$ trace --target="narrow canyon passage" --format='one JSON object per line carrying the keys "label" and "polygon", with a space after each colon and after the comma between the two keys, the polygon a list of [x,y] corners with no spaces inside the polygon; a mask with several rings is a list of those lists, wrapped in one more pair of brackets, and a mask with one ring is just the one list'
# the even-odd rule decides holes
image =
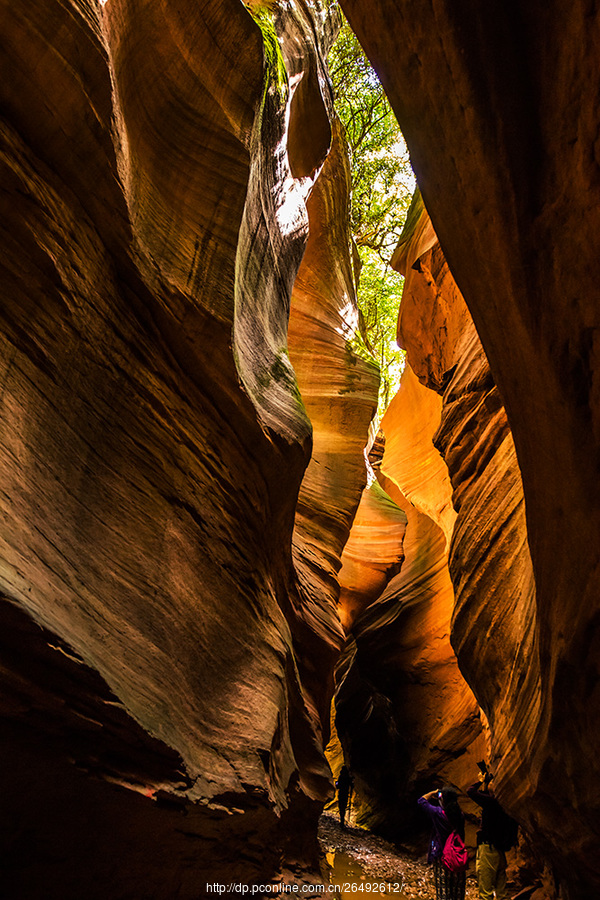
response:
{"label": "narrow canyon passage", "polygon": [[511,889],[540,900],[587,900],[600,894],[600,700],[599,257],[598,74],[600,11],[586,0],[503,2],[380,0],[36,0],[26,5],[1,0],[0,108],[0,405],[0,890],[8,900],[191,900],[260,885],[318,885],[328,840],[342,854],[352,849],[331,815],[334,786],[344,763],[354,776],[352,828],[364,846],[402,854],[408,897],[434,896],[419,880],[430,832],[416,799],[445,783],[460,790],[471,857],[467,898],[472,899],[477,808],[463,795],[486,759],[502,806],[520,823],[520,844],[511,859]]}

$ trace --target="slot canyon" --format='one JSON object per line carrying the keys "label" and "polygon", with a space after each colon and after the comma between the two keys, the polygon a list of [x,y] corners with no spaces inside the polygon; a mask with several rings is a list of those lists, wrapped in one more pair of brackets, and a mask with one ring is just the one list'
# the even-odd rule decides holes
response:
{"label": "slot canyon", "polygon": [[381,80],[407,144],[418,185],[390,265],[405,278],[396,338],[407,359],[399,388],[378,424],[379,367],[354,347],[361,328],[349,221],[350,163],[343,128],[336,114],[327,57],[342,21],[338,4],[324,0],[2,0],[0,317],[2,430],[0,440],[0,897],[21,900],[199,900],[210,883],[264,883],[319,872],[318,823],[344,756],[354,774],[356,814],[362,826],[401,844],[428,840],[415,800],[434,786],[475,782],[477,760],[488,759],[500,803],[520,824],[522,847],[552,900],[600,898],[600,253],[600,10],[593,0],[426,0],[340,0],[339,5]]}

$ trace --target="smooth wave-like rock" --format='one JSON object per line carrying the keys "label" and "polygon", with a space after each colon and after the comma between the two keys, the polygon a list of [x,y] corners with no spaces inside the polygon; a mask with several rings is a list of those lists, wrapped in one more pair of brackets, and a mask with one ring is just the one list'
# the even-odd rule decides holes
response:
{"label": "smooth wave-like rock", "polygon": [[427,11],[393,0],[342,0],[341,4],[382,79],[407,140],[417,178],[448,263],[472,315],[507,412],[523,482],[529,543],[535,580],[541,690],[539,724],[525,755],[521,775],[503,797],[509,802],[522,799],[569,898],[586,898],[600,889],[598,797],[589,785],[598,781],[598,724],[595,712],[600,665],[598,644],[600,563],[594,550],[600,539],[598,310],[596,237],[600,222],[597,140],[600,115],[594,89],[600,38],[600,16],[586,1],[529,2],[517,8],[498,2],[477,6],[443,0]]}
{"label": "smooth wave-like rock", "polygon": [[[390,772],[397,770],[401,756],[401,744],[397,739],[394,712],[385,690],[377,682],[376,670],[358,643],[362,622],[391,580],[402,568],[404,557],[403,544],[407,520],[404,512],[374,480],[365,488],[342,560],[340,575],[340,615],[347,634],[346,644],[336,671],[335,713],[336,735],[344,751],[345,761],[350,764],[355,782],[354,808],[361,824],[375,825],[386,819],[389,798],[396,797],[394,778],[385,785]],[[376,643],[380,655],[386,652],[387,631],[383,628],[377,632]],[[327,750],[334,772],[339,761],[336,743]]]}
{"label": "smooth wave-like rock", "polygon": [[288,335],[290,356],[313,428],[312,454],[298,495],[293,540],[293,554],[298,592],[290,596],[298,617],[304,624],[302,643],[298,648],[299,665],[306,671],[305,684],[310,683],[327,744],[334,667],[344,642],[338,607],[340,588],[338,577],[342,556],[367,477],[363,451],[371,419],[376,411],[379,376],[375,365],[359,357],[348,344],[358,330],[358,315],[348,248],[350,244],[347,200],[350,190],[350,170],[342,125],[332,118],[333,139],[331,149],[307,203],[310,226],[306,249],[293,289]]}
{"label": "smooth wave-like rock", "polygon": [[[201,897],[208,881],[245,882],[274,875],[285,854],[301,861],[316,857],[316,818],[332,786],[322,747],[328,727],[333,661],[342,637],[330,580],[365,479],[362,449],[376,395],[376,377],[346,346],[352,330],[338,334],[339,308],[352,308],[353,292],[318,268],[349,251],[343,244],[312,255],[306,276],[324,282],[329,306],[318,295],[308,315],[323,324],[321,335],[339,369],[333,395],[317,401],[309,370],[302,375],[306,407],[288,355],[287,333],[294,282],[311,229],[318,236],[331,197],[305,205],[331,148],[331,101],[323,59],[336,24],[327,8],[299,3],[286,10],[256,3],[116,0],[3,7],[0,43],[12,75],[0,83],[3,187],[1,316],[3,433],[0,448],[2,531],[0,535],[3,661],[3,829],[4,887],[16,897]],[[316,561],[323,583],[304,592],[291,557],[297,498],[311,451],[312,427],[305,407],[331,408],[330,434],[351,425],[352,440],[322,455],[320,489],[330,492],[320,538],[335,531],[336,547]],[[345,181],[324,175],[345,212]],[[348,387],[361,413],[349,413]]]}
{"label": "smooth wave-like rock", "polygon": [[[465,303],[448,268],[439,243],[431,243],[431,222],[417,191],[411,209],[412,214],[393,259],[406,278],[398,326],[399,339],[407,349],[408,361],[418,369],[422,383],[417,391],[424,405],[423,417],[426,422],[432,402],[440,409],[436,431],[430,433],[431,451],[441,453],[452,483],[452,506],[456,516],[451,535],[449,566],[455,599],[452,615],[452,641],[462,671],[474,689],[489,726],[489,753],[499,795],[508,798],[512,809],[530,833],[534,830],[523,797],[522,773],[528,751],[539,726],[540,676],[536,631],[535,588],[527,538],[522,482],[508,421],[485,355]],[[428,322],[428,343],[412,337],[419,334],[423,322]],[[402,434],[402,420],[395,428]]]}
{"label": "smooth wave-like rock", "polygon": [[[332,789],[322,746],[327,737],[333,664],[344,635],[335,614],[340,560],[364,486],[363,444],[376,393],[376,375],[349,347],[356,323],[346,227],[348,177],[324,64],[336,17],[328,3],[220,0],[54,0],[2,6],[0,104],[0,375],[3,427],[0,442],[0,567],[3,890],[16,898],[199,897],[208,883],[272,877],[284,859],[316,860],[316,817]],[[352,632],[339,670],[368,729],[352,737],[342,711],[339,734],[350,755],[382,748],[374,778],[362,780],[374,822],[386,772],[400,758],[398,789],[410,794],[437,767],[459,781],[480,726],[446,640],[449,622],[459,663],[488,718],[499,794],[551,863],[567,900],[586,900],[598,892],[598,586],[600,392],[598,378],[598,107],[595,93],[600,17],[585,0],[473,5],[442,0],[429,10],[394,0],[341,0],[387,89],[406,136],[433,225],[413,209],[413,231],[394,262],[409,275],[399,334],[418,380],[444,398],[436,441],[450,471],[453,511],[424,457],[401,453],[389,431],[388,500],[364,507],[368,518],[384,508],[395,539],[370,561],[349,542],[339,607]],[[372,668],[371,684],[354,680],[359,659]],[[389,725],[405,721],[415,728],[409,740]],[[443,728],[432,720],[437,702],[447,711]],[[439,400],[428,398],[428,429]]]}
{"label": "smooth wave-like rock", "polygon": [[340,574],[340,617],[347,633],[351,633],[360,617],[379,599],[390,581],[402,568],[405,557],[403,546],[407,520],[405,512],[380,486],[376,480],[364,489],[349,538],[342,556],[342,568]]}
{"label": "smooth wave-like rock", "polygon": [[[412,842],[420,826],[415,801],[431,779],[461,785],[468,779],[485,749],[478,706],[459,669],[450,641],[450,625],[454,609],[454,592],[448,566],[448,552],[455,518],[447,467],[432,441],[441,420],[442,400],[437,394],[421,385],[407,364],[398,392],[381,422],[386,441],[382,459],[376,461],[379,504],[371,500],[364,513],[364,498],[343,556],[343,567],[340,574],[342,613],[351,627],[351,640],[339,668],[339,683],[336,694],[337,729],[357,779],[360,821],[383,832]],[[390,528],[390,507],[406,524],[401,533]]]}

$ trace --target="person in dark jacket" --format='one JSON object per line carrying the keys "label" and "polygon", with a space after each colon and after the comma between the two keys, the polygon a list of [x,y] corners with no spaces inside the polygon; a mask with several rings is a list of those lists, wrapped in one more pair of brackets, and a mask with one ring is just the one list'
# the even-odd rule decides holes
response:
{"label": "person in dark jacket", "polygon": [[466,871],[452,872],[444,866],[441,859],[445,843],[449,835],[455,830],[464,841],[464,816],[458,802],[458,793],[451,787],[447,786],[439,790],[432,791],[422,796],[418,801],[418,805],[428,816],[432,824],[433,828],[428,856],[428,860],[433,866],[436,894],[437,900],[464,900],[466,884]]}
{"label": "person in dark jacket", "polygon": [[517,823],[505,813],[490,787],[490,782],[493,776],[484,768],[482,781],[476,783],[467,790],[468,796],[481,807],[481,828],[477,836],[476,872],[478,881],[480,900],[508,900],[506,880],[506,851],[516,843]]}
{"label": "person in dark jacket", "polygon": [[340,771],[336,785],[338,792],[338,804],[341,828],[345,831],[345,817],[348,804],[351,799],[353,787],[353,779],[347,766],[343,765]]}

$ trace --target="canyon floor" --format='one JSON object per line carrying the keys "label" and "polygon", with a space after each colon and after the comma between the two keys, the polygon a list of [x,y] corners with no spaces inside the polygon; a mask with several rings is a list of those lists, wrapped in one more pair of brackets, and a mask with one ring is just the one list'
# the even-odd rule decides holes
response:
{"label": "canyon floor", "polygon": [[[423,858],[417,858],[400,850],[385,840],[365,830],[351,825],[344,832],[340,827],[337,816],[327,812],[321,818],[319,826],[319,840],[325,857],[327,873],[331,884],[341,888],[332,896],[351,897],[370,895],[395,897],[399,900],[435,900],[435,891],[431,869]],[[467,878],[466,900],[477,900],[478,894],[474,871],[470,871]]]}

